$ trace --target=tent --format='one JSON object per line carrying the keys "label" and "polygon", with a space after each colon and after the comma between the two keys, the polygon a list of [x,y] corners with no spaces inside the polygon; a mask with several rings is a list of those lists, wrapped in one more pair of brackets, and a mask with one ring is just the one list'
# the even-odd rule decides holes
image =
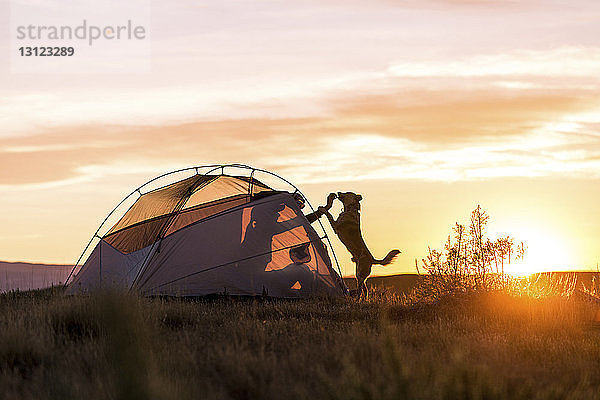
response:
{"label": "tent", "polygon": [[[298,189],[286,180],[267,171],[235,164],[227,165],[193,167],[163,175],[148,182],[135,190],[114,209],[97,230],[67,280],[67,293],[85,293],[100,289],[117,289],[137,291],[145,295],[196,296],[215,294],[244,295],[266,295],[276,297],[303,297],[319,295],[343,295],[346,291],[336,260],[337,272],[333,265],[325,242],[331,247],[320,221],[311,224],[303,213]],[[290,190],[283,190],[277,187],[285,185]]]}

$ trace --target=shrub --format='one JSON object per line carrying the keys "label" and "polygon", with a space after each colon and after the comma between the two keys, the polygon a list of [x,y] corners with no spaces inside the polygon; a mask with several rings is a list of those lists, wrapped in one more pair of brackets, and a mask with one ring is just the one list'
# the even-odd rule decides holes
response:
{"label": "shrub", "polygon": [[[509,236],[505,236],[492,240],[487,235],[487,225],[489,221],[489,214],[478,205],[472,212],[468,229],[463,224],[455,223],[442,251],[429,248],[427,256],[420,261],[427,274],[421,280],[416,290],[418,297],[438,297],[459,292],[483,290],[502,289],[513,283],[513,279],[507,276],[504,271],[505,265],[524,256],[526,246],[522,243],[515,244],[515,240]],[[414,261],[418,270],[418,262]]]}

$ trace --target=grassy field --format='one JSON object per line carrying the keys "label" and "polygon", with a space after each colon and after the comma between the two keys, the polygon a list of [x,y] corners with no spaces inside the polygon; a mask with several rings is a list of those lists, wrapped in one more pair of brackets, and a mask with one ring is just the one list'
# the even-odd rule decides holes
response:
{"label": "grassy field", "polygon": [[90,297],[66,297],[58,290],[0,294],[0,398],[120,399],[392,399],[405,398],[426,399],[589,399],[600,398],[600,331],[597,324],[597,305],[591,299],[554,297],[539,299],[490,293],[444,298],[431,303],[415,302],[387,293],[376,293],[369,301],[320,299],[293,301],[265,299],[205,299],[201,300],[151,299],[107,293]]}

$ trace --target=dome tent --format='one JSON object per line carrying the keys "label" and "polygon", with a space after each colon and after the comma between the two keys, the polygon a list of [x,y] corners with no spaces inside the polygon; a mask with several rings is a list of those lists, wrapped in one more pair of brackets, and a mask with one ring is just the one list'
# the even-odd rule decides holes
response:
{"label": "dome tent", "polygon": [[276,297],[304,297],[316,295],[342,295],[346,290],[336,260],[337,272],[333,266],[323,239],[331,246],[320,221],[315,225],[323,234],[318,234],[304,214],[296,197],[299,190],[285,179],[267,171],[236,164],[193,167],[162,175],[139,187],[117,205],[97,230],[67,279],[67,293],[83,293],[106,288],[138,291],[145,295],[194,296],[213,294],[249,295],[266,295]]}

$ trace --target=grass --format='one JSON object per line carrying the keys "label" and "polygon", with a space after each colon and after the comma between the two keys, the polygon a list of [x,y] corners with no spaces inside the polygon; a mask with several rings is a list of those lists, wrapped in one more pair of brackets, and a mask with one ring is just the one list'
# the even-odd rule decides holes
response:
{"label": "grass", "polygon": [[0,397],[34,399],[296,399],[552,399],[600,399],[600,331],[596,324],[597,305],[592,301],[571,297],[519,298],[499,293],[469,294],[437,299],[433,302],[413,302],[386,292],[377,292],[367,303],[350,299],[318,299],[294,301],[228,298],[195,300],[145,298],[129,295],[106,293],[88,297],[66,297],[58,289],[0,295]]}

